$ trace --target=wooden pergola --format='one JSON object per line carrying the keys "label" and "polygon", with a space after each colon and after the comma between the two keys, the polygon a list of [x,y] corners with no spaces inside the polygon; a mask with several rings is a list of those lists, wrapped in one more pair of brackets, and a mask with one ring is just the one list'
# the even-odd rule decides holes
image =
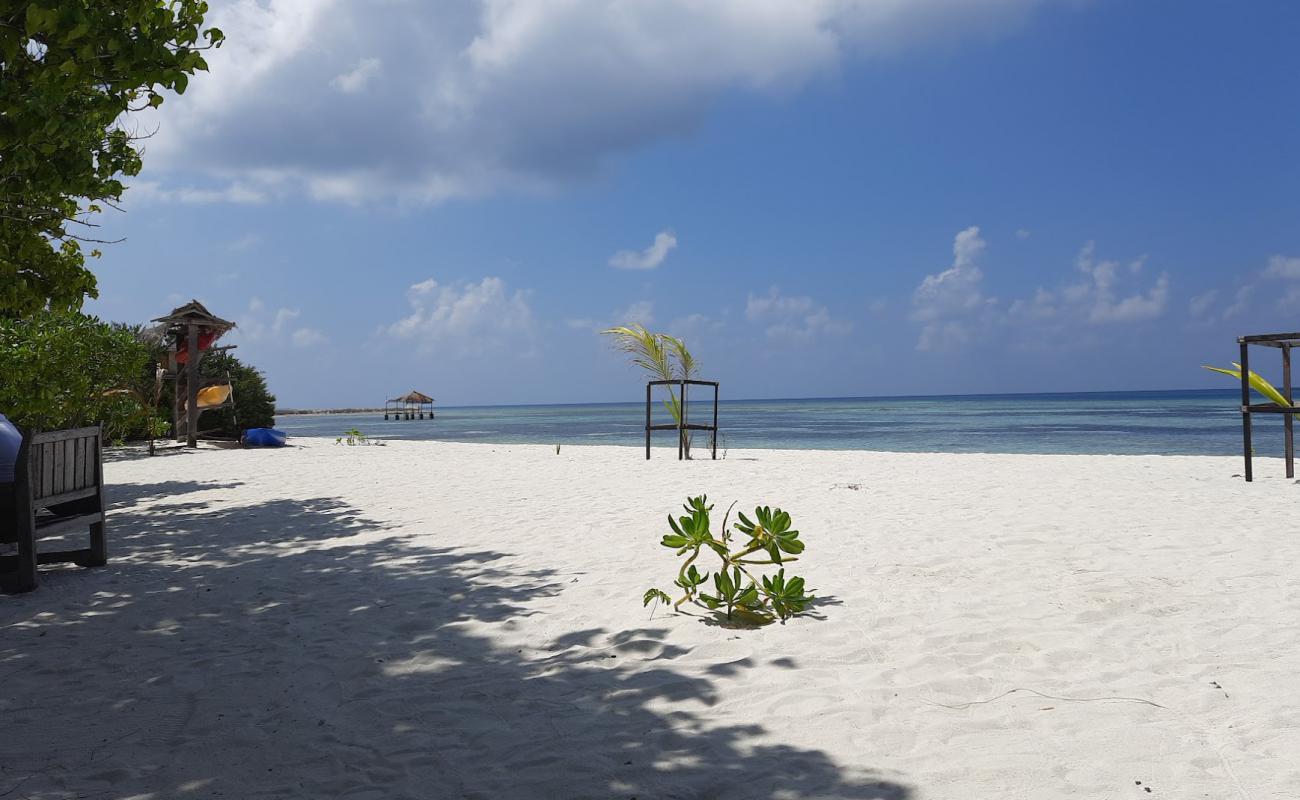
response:
{"label": "wooden pergola", "polygon": [[434,398],[417,391],[412,391],[402,396],[385,401],[384,419],[388,420],[391,413],[394,419],[424,419],[426,412],[430,420],[434,419]]}
{"label": "wooden pergola", "polygon": [[[202,411],[212,409],[199,407],[199,391],[209,385],[227,383],[228,379],[211,378],[205,379],[200,376],[200,363],[207,352],[232,350],[235,346],[217,347],[212,346],[226,333],[236,327],[235,323],[215,316],[198,300],[192,301],[153,321],[163,324],[165,340],[170,343],[166,376],[175,381],[173,408],[173,428],[178,441],[184,439],[190,448],[197,447],[199,417]],[[233,403],[233,398],[228,398],[225,404]]]}
{"label": "wooden pergola", "polygon": [[[1285,473],[1287,478],[1294,478],[1294,415],[1300,412],[1300,407],[1296,407],[1293,400],[1291,370],[1291,349],[1300,345],[1300,333],[1282,333],[1278,334],[1264,334],[1239,337],[1241,378],[1241,407],[1243,430],[1243,446],[1245,467],[1244,478],[1248,482],[1253,480],[1252,457],[1252,415],[1258,413],[1284,413],[1284,443]],[[1249,349],[1250,345],[1273,347],[1281,350],[1283,382],[1281,393],[1287,403],[1286,407],[1271,403],[1250,403],[1250,380]]]}
{"label": "wooden pergola", "polygon": [[[680,461],[688,456],[688,431],[710,431],[711,458],[716,461],[717,455],[718,408],[719,382],[684,379],[648,381],[646,388],[645,443],[647,461],[651,455],[651,432],[658,430],[676,430],[678,435],[678,455]],[[655,386],[678,386],[681,410],[680,419],[671,424],[652,425],[652,391]],[[690,423],[688,417],[687,387],[691,385],[713,387],[713,404],[712,425],[704,424]]]}

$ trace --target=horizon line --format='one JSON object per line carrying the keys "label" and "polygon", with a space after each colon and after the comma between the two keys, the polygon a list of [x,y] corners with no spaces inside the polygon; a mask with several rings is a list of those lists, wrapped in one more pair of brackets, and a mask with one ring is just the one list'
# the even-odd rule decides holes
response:
{"label": "horizon line", "polygon": [[[720,399],[718,403],[822,401],[853,400],[966,399],[1004,397],[1039,397],[1130,394],[1236,392],[1237,388],[1182,388],[1178,389],[1144,389],[1041,392],[991,392],[948,394],[856,395],[799,397],[735,398]],[[552,407],[610,405],[642,405],[642,400],[628,401],[606,401],[531,403],[483,403],[437,406],[444,409]],[[383,411],[383,406],[364,407],[354,406],[330,408],[276,407],[275,413],[305,412],[322,413],[368,412]]]}

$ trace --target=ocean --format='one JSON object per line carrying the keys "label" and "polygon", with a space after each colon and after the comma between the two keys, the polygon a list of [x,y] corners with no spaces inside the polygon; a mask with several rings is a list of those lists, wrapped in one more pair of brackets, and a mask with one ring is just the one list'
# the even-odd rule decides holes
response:
{"label": "ocean", "polygon": [[[719,405],[719,454],[746,448],[839,449],[915,452],[966,452],[1067,454],[1239,455],[1241,447],[1239,395],[1234,389],[1210,390],[722,401]],[[529,443],[570,446],[596,444],[644,446],[644,403],[438,407],[435,420],[384,420],[381,413],[281,415],[276,426],[292,436],[335,438],[353,427],[374,438],[497,443]],[[1281,415],[1255,415],[1255,454],[1276,457],[1282,454]],[[711,403],[692,399],[687,418],[703,422],[712,415]],[[655,446],[676,447],[675,432],[655,432]],[[656,424],[670,421],[661,404],[654,409]],[[707,433],[695,433],[697,447],[707,441]]]}

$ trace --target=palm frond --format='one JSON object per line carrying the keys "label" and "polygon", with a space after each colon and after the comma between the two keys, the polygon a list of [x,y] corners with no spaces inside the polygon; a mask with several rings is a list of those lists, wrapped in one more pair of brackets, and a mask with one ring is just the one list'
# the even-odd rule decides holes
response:
{"label": "palm frond", "polygon": [[[1286,408],[1291,407],[1283,394],[1267,380],[1252,370],[1247,377],[1248,382],[1251,387],[1276,405]],[[1202,365],[1205,369],[1231,376],[1239,381],[1242,377],[1240,364],[1232,362],[1235,369],[1228,369]]]}
{"label": "palm frond", "polygon": [[660,335],[651,332],[638,323],[627,326],[620,326],[601,331],[602,335],[614,336],[614,348],[631,355],[631,363],[643,369],[660,380],[673,380],[674,376],[669,351]]}
{"label": "palm frond", "polygon": [[699,371],[699,364],[690,352],[682,339],[665,334],[659,334],[667,348],[675,360],[678,371],[677,378],[688,379],[696,377]]}

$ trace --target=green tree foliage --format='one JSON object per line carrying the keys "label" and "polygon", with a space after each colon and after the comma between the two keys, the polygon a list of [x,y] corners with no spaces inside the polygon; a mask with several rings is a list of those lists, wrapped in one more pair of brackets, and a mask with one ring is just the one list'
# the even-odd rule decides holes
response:
{"label": "green tree foliage", "polygon": [[228,352],[208,353],[200,363],[200,371],[205,377],[225,379],[228,375],[233,389],[234,405],[204,412],[200,420],[199,429],[207,431],[216,430],[222,435],[236,437],[249,428],[270,427],[274,426],[275,398],[270,392],[263,375],[258,369],[243,363]]}
{"label": "green tree foliage", "polygon": [[127,438],[140,423],[140,404],[122,390],[138,382],[149,367],[151,352],[128,331],[77,313],[40,311],[22,319],[0,318],[0,411],[21,427],[51,430],[103,423],[108,441]]}
{"label": "green tree foliage", "polygon": [[120,121],[124,112],[161,105],[164,90],[183,93],[192,74],[207,67],[201,52],[219,45],[224,35],[214,28],[200,30],[208,4],[199,0],[11,0],[0,4],[0,316],[22,316],[43,309],[78,311],[86,295],[97,297],[95,277],[86,269],[82,243],[93,240],[94,214],[119,200],[124,188],[118,177],[138,175],[142,163],[133,135]]}

